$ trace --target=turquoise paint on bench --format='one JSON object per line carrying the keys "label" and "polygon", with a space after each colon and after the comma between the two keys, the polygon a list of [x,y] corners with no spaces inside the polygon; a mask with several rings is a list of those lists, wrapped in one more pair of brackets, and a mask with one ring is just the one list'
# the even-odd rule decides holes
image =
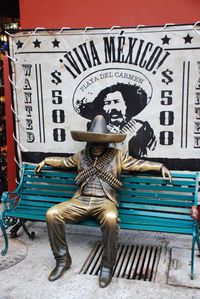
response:
{"label": "turquoise paint on bench", "polygon": [[[191,278],[193,278],[194,272],[194,250],[196,241],[200,252],[199,229],[197,221],[193,220],[190,215],[191,211],[191,206],[198,204],[198,172],[172,172],[173,179],[172,184],[162,178],[161,175],[154,174],[131,173],[122,175],[121,179],[123,186],[119,192],[120,204],[119,208],[120,226],[123,229],[153,231],[191,235],[192,239],[191,250]],[[2,255],[6,255],[8,248],[8,239],[6,229],[16,223],[18,219],[38,221],[45,221],[46,210],[53,205],[70,199],[76,190],[75,179],[76,173],[45,166],[40,175],[35,175],[34,171],[35,165],[24,164],[22,170],[22,177],[17,189],[13,192],[4,192],[2,196],[2,201],[4,204],[4,209],[0,216],[0,223],[5,243],[5,247],[2,251]],[[95,220],[89,219],[79,223],[83,225],[98,226],[98,224]]]}

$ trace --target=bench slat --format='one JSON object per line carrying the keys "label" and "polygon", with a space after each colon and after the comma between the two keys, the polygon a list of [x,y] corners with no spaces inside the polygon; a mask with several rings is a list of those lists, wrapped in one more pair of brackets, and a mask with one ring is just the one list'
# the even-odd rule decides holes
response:
{"label": "bench slat", "polygon": [[186,207],[190,207],[193,205],[193,201],[183,201],[183,199],[178,201],[177,201],[174,199],[169,200],[167,199],[156,199],[140,197],[134,197],[120,196],[120,203],[124,202],[131,203],[139,203],[143,202],[145,204],[162,205]]}
{"label": "bench slat", "polygon": [[154,199],[154,201],[156,197],[156,200],[163,199],[163,200],[167,199],[172,201],[176,200],[177,201],[183,201],[194,202],[194,195],[189,195],[171,194],[167,194],[152,192],[147,192],[149,191],[143,192],[137,192],[127,190],[123,192],[123,190],[120,190],[119,193],[120,199],[123,198],[132,198],[133,200],[138,198],[147,199]]}
{"label": "bench slat", "polygon": [[13,209],[13,213],[16,212],[20,212],[26,214],[26,213],[29,214],[38,214],[45,215],[47,210],[47,208],[43,206],[32,206],[30,205],[26,206],[28,205],[23,206],[25,205],[20,205],[16,210],[15,212]]}
{"label": "bench slat", "polygon": [[178,171],[171,171],[171,173],[174,179],[175,178],[188,178],[195,179],[197,181],[199,175],[198,172]]}
{"label": "bench slat", "polygon": [[58,202],[65,201],[69,198],[69,200],[72,196],[72,194],[68,193],[70,194],[64,194],[66,195],[62,197],[56,196],[58,197],[54,196],[39,196],[39,197],[36,195],[27,195],[29,194],[23,195],[22,194],[21,199],[29,201],[30,200],[38,201],[49,202],[56,202],[54,203]]}
{"label": "bench slat", "polygon": [[126,188],[132,190],[132,189],[136,192],[138,189],[139,191],[147,189],[150,190],[157,192],[157,191],[168,192],[174,192],[189,193],[193,193],[195,192],[195,188],[193,187],[181,187],[171,186],[153,185],[143,184],[139,184],[131,183],[133,184],[124,183],[123,186],[123,188]]}
{"label": "bench slat", "polygon": [[[24,208],[27,206],[31,206],[32,208],[37,207],[43,207],[48,208],[57,203],[55,202],[47,202],[35,201],[31,201],[21,200],[20,204],[20,208],[22,206],[24,206]],[[59,202],[60,204],[60,201]]]}
{"label": "bench slat", "polygon": [[128,209],[127,208],[126,213],[129,214],[137,216],[147,216],[164,218],[175,219],[180,219],[191,220],[192,222],[192,219],[190,215],[178,214],[166,213],[154,212],[150,211],[134,210]]}
{"label": "bench slat", "polygon": [[73,178],[59,178],[55,177],[51,178],[47,177],[42,177],[33,176],[29,177],[24,177],[24,183],[28,183],[32,182],[33,183],[37,183],[39,182],[40,184],[45,183],[66,184],[70,184],[75,185],[75,182]]}
{"label": "bench slat", "polygon": [[38,178],[43,177],[54,177],[59,178],[57,177],[64,178],[75,178],[76,176],[76,174],[65,170],[56,170],[55,168],[50,171],[50,170],[43,169],[39,175],[37,175],[33,172],[35,171],[29,170],[25,170],[25,174],[24,172],[25,177],[28,176],[33,176],[34,174],[35,178],[37,176]]}
{"label": "bench slat", "polygon": [[16,211],[14,215],[13,214],[12,212],[6,212],[5,217],[14,217],[28,220],[32,220],[45,221],[46,218],[45,215],[31,214],[28,215],[20,212]]}
{"label": "bench slat", "polygon": [[36,184],[25,183],[23,187],[23,191],[28,189],[29,190],[38,189],[36,190],[40,189],[38,190],[45,189],[45,190],[68,191],[68,190],[75,191],[77,188],[78,187],[73,185],[57,184],[44,184],[36,183],[38,184],[34,183]]}
{"label": "bench slat", "polygon": [[[167,181],[161,178],[148,177],[137,177],[133,175],[131,178],[130,174],[128,178],[128,176],[123,178],[123,176],[121,180],[121,181],[127,183],[136,183],[140,184],[142,183],[151,184],[160,185],[167,186],[165,185],[182,186],[191,186],[191,187],[196,185],[196,180],[194,179],[190,180],[188,179],[182,180],[184,179],[173,179],[171,184]],[[148,180],[148,183],[147,182]]]}
{"label": "bench slat", "polygon": [[38,189],[40,190],[34,189],[25,189],[22,194],[25,195],[36,195],[40,196],[41,195],[52,196],[65,197],[67,195],[67,191],[65,192],[60,191],[58,190],[54,191],[49,190],[45,190],[41,189],[43,190]]}
{"label": "bench slat", "polygon": [[190,235],[192,234],[192,230],[190,229],[184,228],[186,229],[178,228],[174,227],[176,228],[171,227],[170,231],[167,227],[154,226],[156,227],[151,226],[139,225],[134,225],[125,223],[121,223],[120,226],[120,227],[124,229],[137,230],[151,231],[160,232],[172,233],[179,234],[186,234]]}
{"label": "bench slat", "polygon": [[[196,181],[198,174],[198,172],[182,171],[171,171],[171,172],[173,179],[173,180],[178,178],[182,178],[187,179],[187,178],[191,179],[195,179]],[[130,176],[130,172],[125,172],[122,174],[122,178],[131,177],[134,175],[136,175],[138,177],[147,177],[148,179],[153,177],[157,177],[161,178],[161,175],[156,173],[155,174],[144,172],[146,173],[138,172],[132,172]],[[163,177],[162,179],[164,180]]]}
{"label": "bench slat", "polygon": [[139,210],[146,211],[144,210],[155,211],[162,211],[174,213],[182,214],[188,214],[190,213],[190,209],[186,207],[186,208],[175,207],[161,206],[149,204],[150,205],[142,204],[143,203],[139,204],[129,203],[122,202],[120,205],[121,208],[126,208],[135,210]]}
{"label": "bench slat", "polygon": [[156,218],[148,216],[143,216],[139,215],[139,216],[128,215],[123,212],[125,211],[121,211],[120,214],[120,218],[122,222],[129,223],[146,223],[155,224],[161,226],[172,226],[181,227],[186,226],[193,227],[193,222],[192,220],[176,219],[171,219],[158,217]]}

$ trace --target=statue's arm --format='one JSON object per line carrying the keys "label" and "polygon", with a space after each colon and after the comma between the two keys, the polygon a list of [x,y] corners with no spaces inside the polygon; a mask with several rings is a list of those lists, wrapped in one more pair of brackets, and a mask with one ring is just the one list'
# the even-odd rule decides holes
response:
{"label": "statue's arm", "polygon": [[65,158],[67,157],[48,157],[46,158],[36,165],[35,172],[38,173],[40,172],[42,168],[46,165],[58,168],[73,168],[77,167],[78,159],[78,155],[76,154],[72,156]]}
{"label": "statue's arm", "polygon": [[153,162],[140,159],[137,159],[128,155],[128,154],[121,153],[121,164],[122,170],[127,171],[146,172],[152,172],[150,171],[160,172],[165,180],[167,178],[171,181],[172,180],[170,171],[161,163],[157,162]]}

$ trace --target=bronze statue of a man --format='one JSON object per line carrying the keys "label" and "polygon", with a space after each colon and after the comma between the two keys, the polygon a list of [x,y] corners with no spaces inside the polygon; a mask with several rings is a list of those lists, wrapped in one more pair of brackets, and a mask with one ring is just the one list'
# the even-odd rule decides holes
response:
{"label": "bronze statue of a man", "polygon": [[65,223],[76,223],[88,217],[94,217],[99,221],[102,234],[102,240],[103,250],[100,274],[99,277],[99,286],[104,288],[111,282],[113,269],[116,259],[118,236],[118,202],[116,190],[121,187],[120,175],[123,170],[144,172],[153,171],[161,172],[164,178],[171,180],[171,175],[169,171],[163,164],[136,159],[123,153],[122,151],[109,146],[109,143],[120,143],[125,139],[126,135],[120,134],[112,134],[108,132],[105,119],[101,114],[94,118],[89,131],[71,131],[72,138],[77,141],[87,142],[86,148],[76,154],[67,158],[57,157],[52,157],[46,158],[36,166],[36,173],[39,173],[44,165],[48,165],[61,168],[77,168],[78,174],[76,178],[76,182],[79,187],[71,200],[56,205],[48,209],[46,216],[47,225],[50,244],[56,261],[56,266],[49,276],[49,280],[53,281],[61,277],[64,273],[71,265],[71,258],[69,252],[65,234]]}

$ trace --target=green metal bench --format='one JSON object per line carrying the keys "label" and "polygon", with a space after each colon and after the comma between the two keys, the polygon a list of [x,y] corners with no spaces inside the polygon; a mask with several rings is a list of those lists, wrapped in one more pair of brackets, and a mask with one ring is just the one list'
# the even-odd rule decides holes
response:
{"label": "green metal bench", "polygon": [[[192,219],[191,214],[191,207],[198,204],[198,172],[172,172],[172,183],[162,178],[161,175],[154,174],[131,173],[122,175],[121,179],[123,186],[119,192],[120,204],[119,211],[120,221],[120,227],[123,229],[152,231],[191,235],[191,279],[194,275],[194,254],[196,241],[200,252],[199,229],[197,221]],[[0,216],[0,223],[5,242],[5,247],[0,254],[5,255],[8,251],[8,239],[6,229],[14,225],[19,221],[30,237],[35,236],[26,231],[25,221],[29,220],[36,221],[45,221],[46,210],[53,205],[70,199],[77,188],[75,184],[75,172],[63,170],[45,166],[39,175],[35,175],[33,165],[23,164],[21,180],[17,188],[14,192],[4,192],[2,196],[2,201],[4,204],[4,209]],[[96,221],[88,219],[80,224],[87,225],[98,226]]]}

